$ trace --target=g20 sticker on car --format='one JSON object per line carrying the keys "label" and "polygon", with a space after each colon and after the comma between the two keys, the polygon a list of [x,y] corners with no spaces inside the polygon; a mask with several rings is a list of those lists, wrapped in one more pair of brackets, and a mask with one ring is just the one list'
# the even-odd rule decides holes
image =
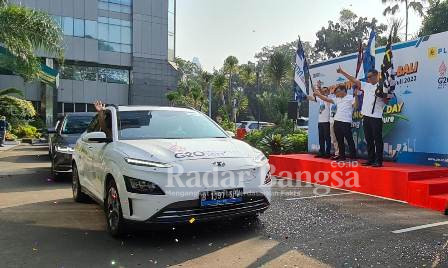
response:
{"label": "g20 sticker on car", "polygon": [[197,151],[195,152],[178,152],[174,154],[175,158],[181,159],[188,158],[208,157],[223,157],[227,155],[229,153],[225,151]]}
{"label": "g20 sticker on car", "polygon": [[205,153],[203,152],[198,151],[196,152],[183,152],[175,153],[175,158],[183,159],[184,158],[190,158],[201,157],[205,156]]}

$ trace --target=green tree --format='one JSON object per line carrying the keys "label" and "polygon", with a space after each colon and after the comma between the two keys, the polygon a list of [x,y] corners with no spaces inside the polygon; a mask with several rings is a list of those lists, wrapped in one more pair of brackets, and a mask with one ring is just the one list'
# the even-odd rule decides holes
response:
{"label": "green tree", "polygon": [[35,54],[35,50],[41,50],[54,57],[63,58],[63,36],[61,28],[55,22],[50,15],[41,11],[38,11],[22,6],[10,4],[5,0],[0,0],[0,44],[6,48],[9,55],[0,57],[0,67],[10,70],[28,80],[36,78],[40,68],[40,60]]}
{"label": "green tree", "polygon": [[[228,57],[227,57],[224,63],[224,72],[228,74],[229,76],[228,100],[228,105],[232,106],[233,100],[233,90],[232,86],[233,80],[233,75],[238,72],[238,63],[239,63],[238,59],[234,56],[230,56]],[[231,110],[230,111],[232,122],[235,117],[233,110],[233,107],[227,107]]]}
{"label": "green tree", "polygon": [[166,97],[172,106],[176,105],[179,106],[187,106],[192,107],[203,112],[208,112],[208,98],[206,97],[207,91],[207,85],[211,79],[211,75],[203,70],[195,64],[189,61],[178,58],[176,58],[176,62],[181,78],[179,82],[175,91],[172,91],[166,94]]}
{"label": "green tree", "polygon": [[288,73],[292,68],[292,63],[289,57],[283,53],[279,51],[275,51],[273,55],[269,58],[269,63],[267,67],[268,73],[274,85],[275,90],[279,90],[281,86],[282,81],[286,78]]}
{"label": "green tree", "polygon": [[256,70],[255,64],[254,64],[250,62],[247,64],[242,64],[239,69],[239,76],[242,83],[245,89],[246,89],[255,85],[256,81],[256,73],[255,68]]}
{"label": "green tree", "polygon": [[405,39],[407,42],[408,38],[408,34],[409,14],[409,10],[412,9],[418,14],[421,16],[425,15],[424,14],[424,8],[422,2],[424,1],[420,1],[412,0],[414,1],[406,0],[381,0],[383,4],[387,4],[388,5],[383,12],[384,17],[385,16],[389,14],[395,15],[400,9],[400,4],[404,4],[405,6]]}
{"label": "green tree", "polygon": [[428,35],[448,31],[448,1],[433,1],[430,7],[427,12],[427,14],[424,18],[422,26],[420,30],[420,36]]}
{"label": "green tree", "polygon": [[[13,129],[14,129],[19,125],[31,120],[32,118],[36,116],[36,112],[31,102],[24,100],[18,97],[23,97],[22,91],[12,88],[0,90],[0,115],[4,115],[11,124]],[[12,95],[17,95],[17,97]]]}
{"label": "green tree", "polygon": [[327,59],[349,54],[357,51],[360,42],[367,42],[371,29],[375,29],[377,33],[377,45],[385,45],[387,41],[387,37],[381,36],[387,29],[387,26],[383,24],[378,24],[378,21],[374,18],[370,21],[365,17],[359,17],[351,11],[344,8],[340,13],[339,22],[328,21],[328,27],[324,27],[316,33],[318,39],[315,44],[316,53],[321,53],[322,58]]}
{"label": "green tree", "polygon": [[212,83],[213,88],[213,92],[220,98],[221,102],[221,103],[224,107],[226,104],[225,96],[227,92],[227,79],[225,75],[221,73],[216,73],[214,76]]}

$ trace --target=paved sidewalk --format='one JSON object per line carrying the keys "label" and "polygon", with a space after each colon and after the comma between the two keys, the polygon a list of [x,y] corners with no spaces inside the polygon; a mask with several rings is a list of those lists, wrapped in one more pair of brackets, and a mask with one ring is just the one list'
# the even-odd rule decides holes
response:
{"label": "paved sidewalk", "polygon": [[16,142],[11,142],[7,141],[4,143],[4,147],[0,147],[0,152],[9,150],[15,147],[20,145],[20,143]]}

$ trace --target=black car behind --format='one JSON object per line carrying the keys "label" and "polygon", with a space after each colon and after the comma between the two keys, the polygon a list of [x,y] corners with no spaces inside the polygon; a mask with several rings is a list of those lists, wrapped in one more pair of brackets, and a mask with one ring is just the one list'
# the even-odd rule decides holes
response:
{"label": "black car behind", "polygon": [[86,129],[95,115],[97,113],[67,113],[59,120],[54,129],[49,129],[47,133],[52,134],[49,140],[49,151],[51,162],[51,167],[52,173],[55,179],[60,179],[62,174],[72,172],[71,168],[72,154],[77,140]]}

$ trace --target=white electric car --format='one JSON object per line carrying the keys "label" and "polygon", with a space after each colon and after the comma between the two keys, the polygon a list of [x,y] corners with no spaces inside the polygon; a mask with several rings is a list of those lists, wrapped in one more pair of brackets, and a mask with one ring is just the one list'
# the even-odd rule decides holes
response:
{"label": "white electric car", "polygon": [[[208,221],[247,216],[255,216],[267,209],[270,203],[271,193],[270,187],[271,181],[270,166],[265,156],[258,150],[241,141],[234,139],[218,125],[204,114],[193,109],[166,107],[135,106],[119,106],[105,109],[105,123],[100,125],[98,114],[77,142],[73,156],[73,177],[72,184],[74,201],[82,202],[89,196],[105,207],[108,231],[114,236],[120,235],[133,223],[142,223],[150,225],[194,224]],[[106,132],[100,126],[109,128]]]}

